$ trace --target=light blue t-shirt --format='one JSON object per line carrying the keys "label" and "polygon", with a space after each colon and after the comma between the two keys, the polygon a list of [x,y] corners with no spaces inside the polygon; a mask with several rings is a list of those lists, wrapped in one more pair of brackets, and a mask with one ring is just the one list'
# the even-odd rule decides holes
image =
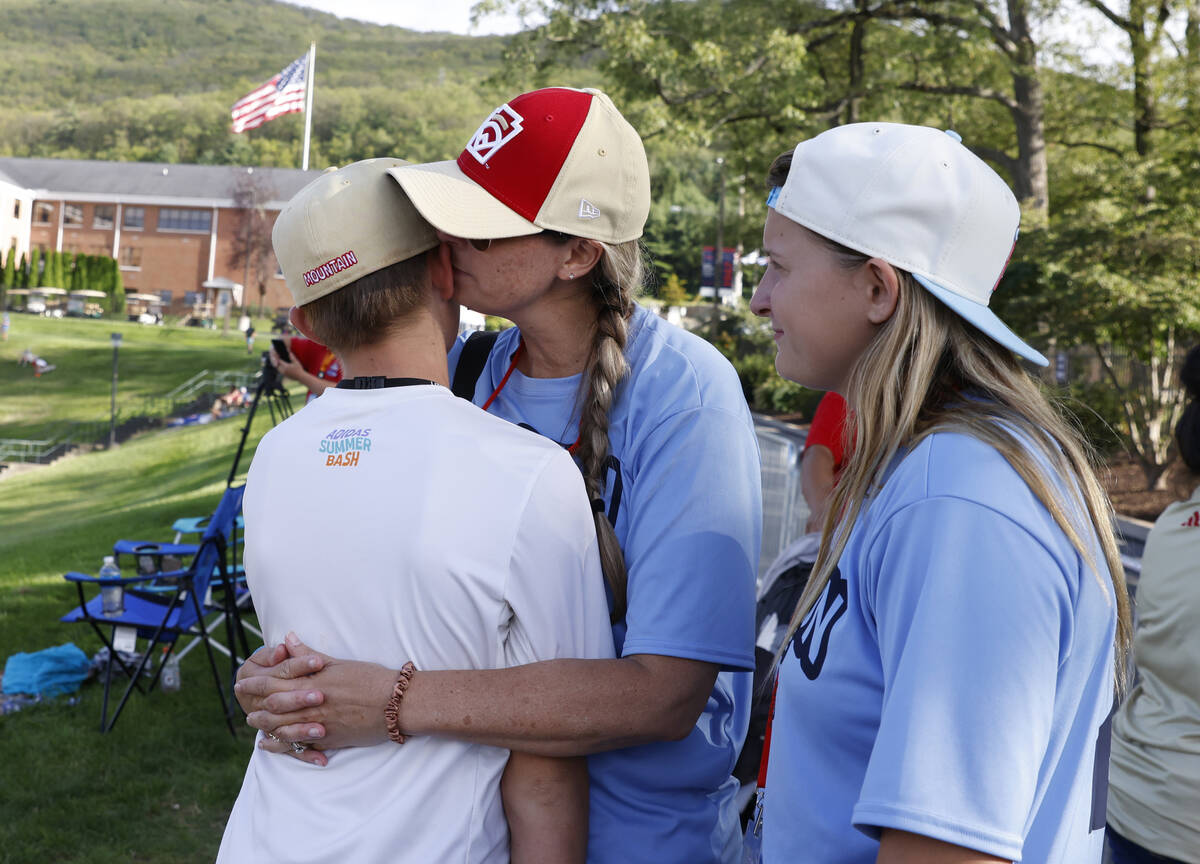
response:
{"label": "light blue t-shirt", "polygon": [[1113,704],[1115,603],[1098,541],[1090,537],[1102,576],[1090,569],[1017,473],[995,449],[968,435],[946,432],[931,435],[903,457],[858,519],[832,580],[790,644],[781,665],[764,805],[763,858],[766,864],[874,864],[882,827],[901,829],[1008,859],[1048,864],[1100,862],[1107,777],[1110,710]]}
{"label": "light blue t-shirt", "polygon": [[[604,507],[625,555],[628,571],[628,614],[612,628],[617,655],[652,654],[718,663],[722,670],[704,710],[688,738],[596,754],[589,758],[591,786],[588,859],[591,864],[726,864],[739,860],[740,828],[733,798],[739,784],[730,776],[747,731],[752,681],[754,636],[754,592],[761,537],[760,459],[752,420],[734,369],[711,345],[638,307],[630,322],[625,355],[632,371],[619,388],[609,419],[610,461]],[[568,446],[577,439],[580,377],[534,380],[515,370],[488,411]],[[481,406],[503,379],[520,339],[515,327],[500,334],[476,387],[474,401]],[[454,370],[463,341],[452,349],[448,364]]]}

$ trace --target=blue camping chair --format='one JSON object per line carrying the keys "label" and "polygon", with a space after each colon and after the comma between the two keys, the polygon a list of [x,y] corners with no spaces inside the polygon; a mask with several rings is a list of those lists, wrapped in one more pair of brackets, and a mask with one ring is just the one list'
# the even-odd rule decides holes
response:
{"label": "blue camping chair", "polygon": [[[123,558],[130,561],[141,576],[162,575],[169,576],[171,570],[179,569],[177,561],[196,555],[200,543],[181,543],[183,535],[203,535],[210,525],[212,515],[199,517],[186,517],[175,520],[170,529],[176,533],[172,542],[161,542],[122,539],[113,544],[113,552],[116,563],[121,564]],[[232,589],[234,594],[237,615],[234,619],[236,642],[227,647],[215,638],[210,639],[213,648],[240,663],[249,655],[250,651],[245,631],[249,630],[261,641],[262,632],[247,621],[242,613],[251,610],[251,596],[245,581],[244,570],[238,560],[238,551],[242,544],[243,516],[239,513],[225,538],[231,568],[214,576],[208,591]],[[187,645],[174,653],[177,663],[199,643],[199,637],[193,637]],[[224,622],[227,615],[223,611],[209,625],[210,631]],[[227,586],[226,579],[232,572],[232,584]],[[153,582],[147,590],[155,590]]]}
{"label": "blue camping chair", "polygon": [[[231,651],[229,675],[225,679],[217,669],[210,629],[205,620],[208,613],[223,612],[228,643],[233,646],[240,619],[236,602],[236,580],[228,541],[241,507],[244,487],[228,487],[214,512],[188,567],[177,571],[111,579],[70,572],[63,577],[76,584],[81,604],[62,618],[62,622],[87,622],[108,648],[101,726],[101,732],[111,731],[134,689],[149,693],[156,686],[179,636],[194,635],[204,644],[226,722],[231,734],[237,735],[232,715],[236,705],[232,690],[237,668],[236,651]],[[87,601],[84,596],[84,585],[109,586],[116,584],[124,589],[124,611],[105,615],[100,594]],[[121,657],[115,644],[119,629],[150,641],[136,665]],[[108,716],[109,695],[114,662],[130,679],[112,717]],[[140,679],[160,644],[163,648],[161,659],[148,686],[144,689]],[[208,601],[210,589],[220,598],[220,606]]]}

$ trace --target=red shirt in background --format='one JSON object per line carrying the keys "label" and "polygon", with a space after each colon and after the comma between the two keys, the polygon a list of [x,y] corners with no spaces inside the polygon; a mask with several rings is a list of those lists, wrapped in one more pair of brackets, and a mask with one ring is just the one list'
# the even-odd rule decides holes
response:
{"label": "red shirt in background", "polygon": [[[342,366],[337,356],[322,344],[303,337],[293,337],[288,348],[294,357],[306,371],[318,378],[328,382],[330,386],[335,386],[342,378]],[[310,391],[305,402],[315,398],[315,394]]]}
{"label": "red shirt in background", "polygon": [[845,427],[849,420],[849,410],[845,399],[836,392],[828,391],[822,398],[816,410],[804,446],[819,445],[827,447],[833,455],[835,476],[840,473],[848,453],[845,437]]}

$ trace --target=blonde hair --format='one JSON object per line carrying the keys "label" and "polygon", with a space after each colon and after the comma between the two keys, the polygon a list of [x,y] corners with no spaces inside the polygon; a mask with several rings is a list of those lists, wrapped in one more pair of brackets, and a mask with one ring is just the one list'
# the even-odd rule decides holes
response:
{"label": "blonde hair", "polygon": [[612,245],[592,240],[604,249],[600,261],[591,271],[592,297],[597,308],[596,327],[581,385],[579,400],[579,445],[576,451],[589,497],[593,503],[593,513],[603,571],[613,595],[612,621],[623,618],[626,607],[627,572],[624,557],[613,527],[602,508],[609,453],[609,414],[619,386],[630,370],[624,354],[628,333],[628,321],[635,309],[634,297],[642,286],[646,271],[644,251],[637,240]]}
{"label": "blonde hair", "polygon": [[[1024,480],[1107,591],[1110,586],[1117,613],[1115,645],[1117,691],[1123,692],[1131,633],[1129,600],[1113,525],[1112,507],[1096,476],[1091,453],[1080,434],[1051,403],[1011,352],[968,324],[919,285],[908,272],[896,269],[901,284],[896,309],[851,369],[846,394],[854,419],[845,432],[853,450],[838,482],[824,522],[819,553],[780,650],[776,662],[828,584],[868,496],[880,482],[881,473],[903,449],[912,447],[935,432],[954,431],[969,435],[995,448]],[[848,269],[860,266],[869,257],[818,236]],[[1099,539],[1108,579],[1101,579],[1101,562],[1095,561],[1087,538],[1093,530]],[[981,398],[963,398],[964,392]],[[1066,481],[1056,485],[1055,475]]]}

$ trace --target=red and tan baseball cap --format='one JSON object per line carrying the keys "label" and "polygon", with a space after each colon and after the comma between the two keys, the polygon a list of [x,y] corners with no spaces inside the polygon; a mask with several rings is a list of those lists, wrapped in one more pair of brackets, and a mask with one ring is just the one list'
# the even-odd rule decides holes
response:
{"label": "red and tan baseball cap", "polygon": [[329,169],[298,192],[282,209],[272,231],[273,247],[288,288],[297,306],[307,304],[371,273],[431,249],[438,245],[437,235],[387,173],[408,163],[398,158],[379,158],[356,162],[336,170]]}
{"label": "red and tan baseball cap", "polygon": [[470,239],[493,239],[530,235],[546,229],[614,244],[640,238],[649,211],[650,185],[647,159],[641,139],[605,94],[598,91],[555,87],[524,93],[496,109],[481,125],[457,160],[397,167],[390,170],[422,215],[440,231]]}

